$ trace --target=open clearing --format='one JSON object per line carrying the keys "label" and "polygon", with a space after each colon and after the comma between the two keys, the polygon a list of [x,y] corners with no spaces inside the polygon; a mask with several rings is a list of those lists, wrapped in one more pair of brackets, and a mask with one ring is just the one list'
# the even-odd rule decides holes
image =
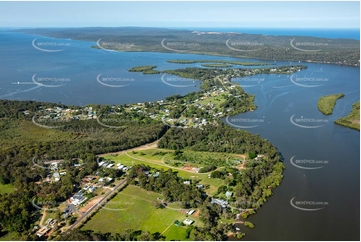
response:
{"label": "open clearing", "polygon": [[[102,157],[106,159],[115,161],[116,164],[120,163],[127,166],[131,166],[137,164],[143,164],[159,170],[165,170],[172,169],[179,176],[186,179],[193,179],[200,180],[200,184],[203,184],[206,188],[206,192],[211,195],[214,195],[217,191],[218,187],[224,184],[224,181],[220,179],[209,178],[208,175],[211,173],[198,173],[193,170],[189,170],[186,168],[180,167],[176,167],[163,163],[167,160],[165,158],[169,157],[173,151],[164,149],[152,148],[144,150],[138,150],[135,152],[130,151],[126,151],[120,152],[116,154],[109,154]],[[222,153],[198,152],[191,152],[196,155],[199,160],[210,155],[222,157],[226,155]],[[230,154],[226,154],[227,156],[239,159],[239,158],[244,159],[244,155]],[[196,165],[201,166],[200,163]],[[195,165],[190,163],[188,164]]]}
{"label": "open clearing", "polygon": [[[169,209],[165,208],[161,209],[156,209],[154,205],[158,198],[162,198],[161,194],[150,192],[135,186],[129,185],[110,201],[82,227],[82,230],[89,230],[99,231],[103,233],[109,232],[114,233],[124,233],[126,230],[131,229],[135,231],[140,230],[146,230],[152,233],[158,232],[160,233],[164,232],[164,236],[174,237],[179,233],[183,233],[184,228],[180,227],[172,228],[171,224],[176,220],[183,221],[186,217],[185,211],[174,209]],[[196,224],[201,225],[199,219],[195,217]]]}
{"label": "open clearing", "polygon": [[5,184],[7,185],[0,184],[0,194],[4,194],[7,193],[9,194],[15,191],[14,186],[10,184]]}

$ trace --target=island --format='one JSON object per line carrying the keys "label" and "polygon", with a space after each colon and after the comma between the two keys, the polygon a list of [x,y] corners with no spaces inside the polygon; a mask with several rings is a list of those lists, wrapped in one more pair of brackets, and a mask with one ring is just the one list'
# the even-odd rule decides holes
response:
{"label": "island", "polygon": [[158,66],[137,66],[139,67],[134,67],[130,69],[129,68],[129,72],[142,72],[144,74],[159,74],[160,72],[153,69],[157,67]]}
{"label": "island", "polygon": [[326,115],[331,115],[333,112],[334,106],[336,105],[336,101],[341,98],[344,97],[344,94],[331,94],[329,95],[320,97],[318,100],[318,107],[319,111]]}
{"label": "island", "polygon": [[223,64],[226,65],[232,65],[251,66],[259,66],[272,65],[267,63],[261,62],[251,62],[241,61],[223,60],[189,60],[179,59],[177,60],[167,60],[168,63],[186,64],[203,63]]}
{"label": "island", "polygon": [[360,131],[360,100],[352,105],[352,109],[350,113],[350,114],[345,117],[343,117],[334,121],[336,124],[351,128]]}

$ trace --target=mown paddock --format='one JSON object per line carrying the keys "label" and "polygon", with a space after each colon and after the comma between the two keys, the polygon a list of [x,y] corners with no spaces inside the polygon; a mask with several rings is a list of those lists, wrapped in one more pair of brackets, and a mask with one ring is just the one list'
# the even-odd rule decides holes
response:
{"label": "mown paddock", "polygon": [[[213,195],[217,192],[218,187],[224,185],[224,181],[220,179],[214,179],[207,176],[211,173],[199,173],[188,171],[184,169],[179,168],[170,166],[164,163],[170,156],[174,151],[165,149],[155,148],[151,148],[153,149],[137,150],[135,152],[129,151],[125,154],[124,152],[114,155],[112,154],[103,156],[104,159],[113,160],[116,164],[120,163],[129,167],[135,164],[144,164],[156,169],[161,170],[161,169],[166,170],[171,169],[175,172],[177,172],[177,175],[183,178],[189,179],[200,180],[200,184],[207,185],[210,187],[206,191],[208,194]],[[232,159],[242,159],[242,155],[210,152],[183,151],[192,155],[197,159],[205,158],[211,155],[215,157],[221,157],[228,156]],[[200,167],[205,165],[197,164],[193,164],[189,162],[185,162]],[[161,152],[168,153],[164,156]]]}
{"label": "mown paddock", "polygon": [[[172,229],[168,236],[175,237],[178,233],[183,234],[183,228],[180,227],[175,229],[169,226],[173,224],[175,220],[183,221],[186,217],[185,213],[180,210],[164,208],[162,209],[156,209],[154,205],[158,198],[162,198],[162,195],[152,192],[150,192],[135,186],[130,185],[120,192],[92,217],[82,228],[82,230],[88,230],[99,231],[103,233],[109,232],[114,233],[124,233],[126,230],[131,229],[135,231],[140,230],[146,230],[152,233],[158,232],[161,233],[165,231],[168,227]],[[196,221],[197,225],[201,225],[200,219],[192,219]]]}

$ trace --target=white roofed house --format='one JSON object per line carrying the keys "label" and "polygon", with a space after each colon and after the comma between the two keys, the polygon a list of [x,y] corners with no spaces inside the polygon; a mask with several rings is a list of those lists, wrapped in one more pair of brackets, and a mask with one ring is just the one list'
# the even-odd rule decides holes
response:
{"label": "white roofed house", "polygon": [[190,219],[187,218],[182,222],[186,225],[191,225],[194,221]]}
{"label": "white roofed house", "polygon": [[54,174],[53,172],[54,181],[59,181],[60,179],[60,173],[59,172],[55,172]]}

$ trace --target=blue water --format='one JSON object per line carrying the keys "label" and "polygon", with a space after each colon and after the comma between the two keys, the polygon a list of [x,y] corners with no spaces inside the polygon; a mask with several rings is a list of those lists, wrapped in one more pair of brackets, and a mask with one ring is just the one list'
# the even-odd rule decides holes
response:
{"label": "blue water", "polygon": [[[247,234],[246,240],[359,240],[360,228],[360,171],[360,132],[336,125],[332,121],[348,114],[352,108],[352,104],[360,99],[360,68],[344,66],[310,63],[299,63],[307,65],[308,69],[289,75],[261,75],[232,80],[241,85],[247,93],[255,94],[255,104],[259,107],[255,111],[237,115],[236,118],[259,120],[246,123],[230,121],[230,125],[257,126],[252,128],[242,128],[270,140],[283,154],[286,168],[281,186],[274,190],[274,194],[258,212],[248,219],[256,224],[256,228],[252,230],[241,227]],[[167,63],[168,59],[226,59],[252,61],[256,60],[174,53],[150,53],[114,52],[91,48],[96,43],[51,38],[15,33],[0,32],[0,99],[45,101],[79,105],[92,103],[105,104],[116,104],[158,100],[174,94],[183,94],[199,90],[199,81],[178,79],[174,76],[146,75],[126,71],[131,67],[143,65],[157,65],[159,70],[182,68],[192,66],[201,66],[197,64],[186,65]],[[333,93],[344,93],[345,97],[337,101],[333,114],[329,116],[324,115],[317,110],[317,101],[320,96]],[[324,201],[329,203],[322,210],[311,212],[297,210],[289,204],[293,197],[300,201]],[[328,161],[322,169],[308,170],[298,168],[291,164],[290,159],[294,156],[300,159],[315,159]],[[306,125],[320,125],[319,128],[301,128],[291,123],[291,116],[302,118],[328,120],[322,123],[302,123]],[[43,52],[33,47],[32,42],[36,37],[38,42],[51,42],[62,43],[63,47],[45,47],[52,50],[65,49],[59,52]],[[39,78],[65,78],[65,81],[43,81],[41,87],[31,80]],[[100,78],[112,78],[121,81],[104,81],[100,84],[97,79],[100,74]],[[272,62],[277,65],[289,65],[289,62]],[[126,85],[122,87],[110,87],[119,84]]]}
{"label": "blue water", "polygon": [[227,32],[232,32],[252,34],[260,34],[280,36],[310,36],[324,38],[344,38],[360,40],[360,29],[305,29],[291,28],[293,29],[285,28],[215,28],[203,27],[205,28],[199,27],[195,28],[189,27],[182,28],[183,29],[199,31],[204,31]]}
{"label": "blue water", "polygon": [[[172,76],[159,74],[153,75],[144,75],[140,73],[126,71],[134,66],[147,65],[156,65],[158,70],[174,69],[188,67],[200,67],[200,64],[184,64],[166,63],[171,59],[204,59],[205,55],[181,54],[177,53],[117,52],[91,48],[97,43],[62,39],[56,39],[39,36],[8,32],[0,32],[0,90],[0,99],[31,100],[61,102],[65,104],[84,105],[91,103],[105,104],[138,102],[159,100],[170,95],[187,93],[199,90],[199,81],[186,80]],[[32,43],[35,39],[35,47],[39,43],[55,43],[60,46],[46,46],[42,49],[53,50],[63,50],[59,52],[44,52],[33,47]],[[240,60],[233,58],[209,56],[208,59],[223,59]],[[33,79],[43,78],[42,86],[33,83]],[[99,83],[97,79],[98,75],[100,79],[105,78],[111,80]],[[50,78],[58,80],[62,78],[67,81],[49,82]],[[167,80],[171,80],[170,85],[166,84]],[[257,61],[248,58],[247,61]],[[19,86],[12,84],[20,82]]]}

